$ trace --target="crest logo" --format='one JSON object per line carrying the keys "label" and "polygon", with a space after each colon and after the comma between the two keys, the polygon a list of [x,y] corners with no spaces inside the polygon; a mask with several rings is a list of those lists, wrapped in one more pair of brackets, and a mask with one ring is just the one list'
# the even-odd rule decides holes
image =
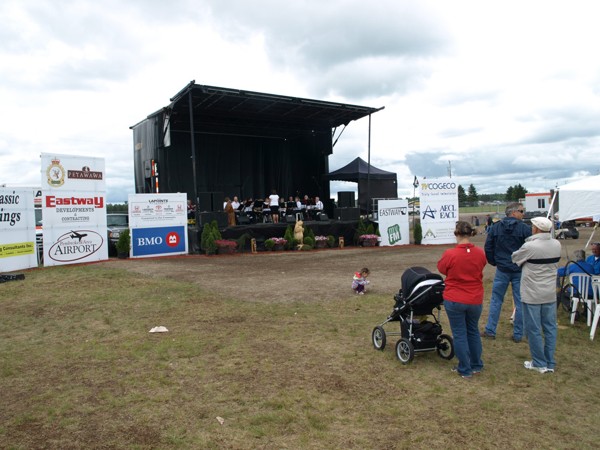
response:
{"label": "crest logo", "polygon": [[51,165],[47,168],[46,172],[48,185],[52,187],[59,187],[64,184],[65,176],[65,170],[61,164],[60,165],[60,160],[55,158],[51,160]]}

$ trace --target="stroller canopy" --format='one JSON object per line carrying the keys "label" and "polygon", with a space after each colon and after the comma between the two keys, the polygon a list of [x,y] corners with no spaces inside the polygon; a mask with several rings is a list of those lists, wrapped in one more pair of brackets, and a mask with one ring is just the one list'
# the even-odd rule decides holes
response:
{"label": "stroller canopy", "polygon": [[405,299],[409,300],[414,293],[423,287],[444,282],[443,279],[439,274],[431,273],[428,269],[421,267],[413,267],[405,270],[401,277],[402,289]]}

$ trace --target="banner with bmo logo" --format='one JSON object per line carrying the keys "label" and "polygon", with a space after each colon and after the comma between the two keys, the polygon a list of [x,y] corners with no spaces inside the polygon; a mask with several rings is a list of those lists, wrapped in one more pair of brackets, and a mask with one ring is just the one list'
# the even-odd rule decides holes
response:
{"label": "banner with bmo logo", "polygon": [[129,212],[129,223],[131,230],[131,257],[143,257],[184,254],[188,253],[187,218],[187,197],[185,193],[175,194],[130,194],[128,202]]}
{"label": "banner with bmo logo", "polygon": [[142,228],[136,229],[132,229],[131,244],[132,242],[132,257],[138,257],[154,256],[162,254],[178,254],[187,253],[185,236],[187,227],[179,227]]}

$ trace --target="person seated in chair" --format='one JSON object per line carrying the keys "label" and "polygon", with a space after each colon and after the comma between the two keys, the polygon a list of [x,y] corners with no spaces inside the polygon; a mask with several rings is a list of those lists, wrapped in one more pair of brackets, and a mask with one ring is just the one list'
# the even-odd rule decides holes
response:
{"label": "person seated in chair", "polygon": [[263,202],[262,208],[263,222],[272,222],[272,211],[270,203],[271,201],[270,199],[267,195]]}
{"label": "person seated in chair", "polygon": [[600,242],[596,242],[591,244],[592,255],[589,256],[586,260],[593,268],[592,274],[596,275],[600,275]]}
{"label": "person seated in chair", "polygon": [[321,203],[319,196],[315,197],[315,202],[314,209],[320,212],[322,211],[324,207],[322,201]]}
{"label": "person seated in chair", "polygon": [[[557,286],[560,290],[561,286],[561,280],[562,278],[571,274],[584,274],[593,275],[594,267],[590,263],[586,261],[585,256],[585,250],[576,250],[573,255],[574,257],[574,261],[570,261],[565,267],[560,267],[557,272]],[[590,285],[589,291],[589,295],[593,296],[592,289]],[[575,284],[575,288],[579,290],[579,286]]]}
{"label": "person seated in chair", "polygon": [[231,202],[232,206],[234,210],[234,211],[238,211],[241,205],[240,204],[239,200],[237,196],[234,196],[232,201]]}

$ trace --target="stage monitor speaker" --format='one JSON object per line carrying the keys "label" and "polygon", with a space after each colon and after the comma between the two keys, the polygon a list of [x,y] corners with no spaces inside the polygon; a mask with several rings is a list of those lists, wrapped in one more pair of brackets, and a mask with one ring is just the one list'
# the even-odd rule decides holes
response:
{"label": "stage monitor speaker", "polygon": [[218,228],[223,229],[227,227],[228,225],[227,217],[227,213],[223,212],[202,212],[198,214],[198,222],[200,226],[203,226],[210,223],[214,220],[218,221],[217,222]]}
{"label": "stage monitor speaker", "polygon": [[238,220],[238,224],[241,225],[246,225],[250,224],[250,218],[246,215],[241,215],[237,218]]}
{"label": "stage monitor speaker", "polygon": [[317,221],[325,222],[329,221],[329,218],[327,214],[325,213],[321,213],[317,214]]}
{"label": "stage monitor speaker", "polygon": [[338,192],[338,207],[341,208],[352,208],[356,206],[355,201],[355,192],[353,191],[341,191],[343,192]]}
{"label": "stage monitor speaker", "polygon": [[196,210],[199,212],[211,212],[212,210],[212,196],[210,192],[201,192],[199,193],[198,194],[198,204]]}
{"label": "stage monitor speaker", "polygon": [[336,208],[334,212],[334,218],[338,220],[350,221],[354,220],[358,221],[360,217],[360,208]]}
{"label": "stage monitor speaker", "polygon": [[212,211],[222,211],[224,210],[223,205],[225,197],[225,196],[223,192],[212,192]]}
{"label": "stage monitor speaker", "polygon": [[288,214],[284,217],[286,218],[286,223],[295,223],[296,221],[296,216],[293,214]]}

